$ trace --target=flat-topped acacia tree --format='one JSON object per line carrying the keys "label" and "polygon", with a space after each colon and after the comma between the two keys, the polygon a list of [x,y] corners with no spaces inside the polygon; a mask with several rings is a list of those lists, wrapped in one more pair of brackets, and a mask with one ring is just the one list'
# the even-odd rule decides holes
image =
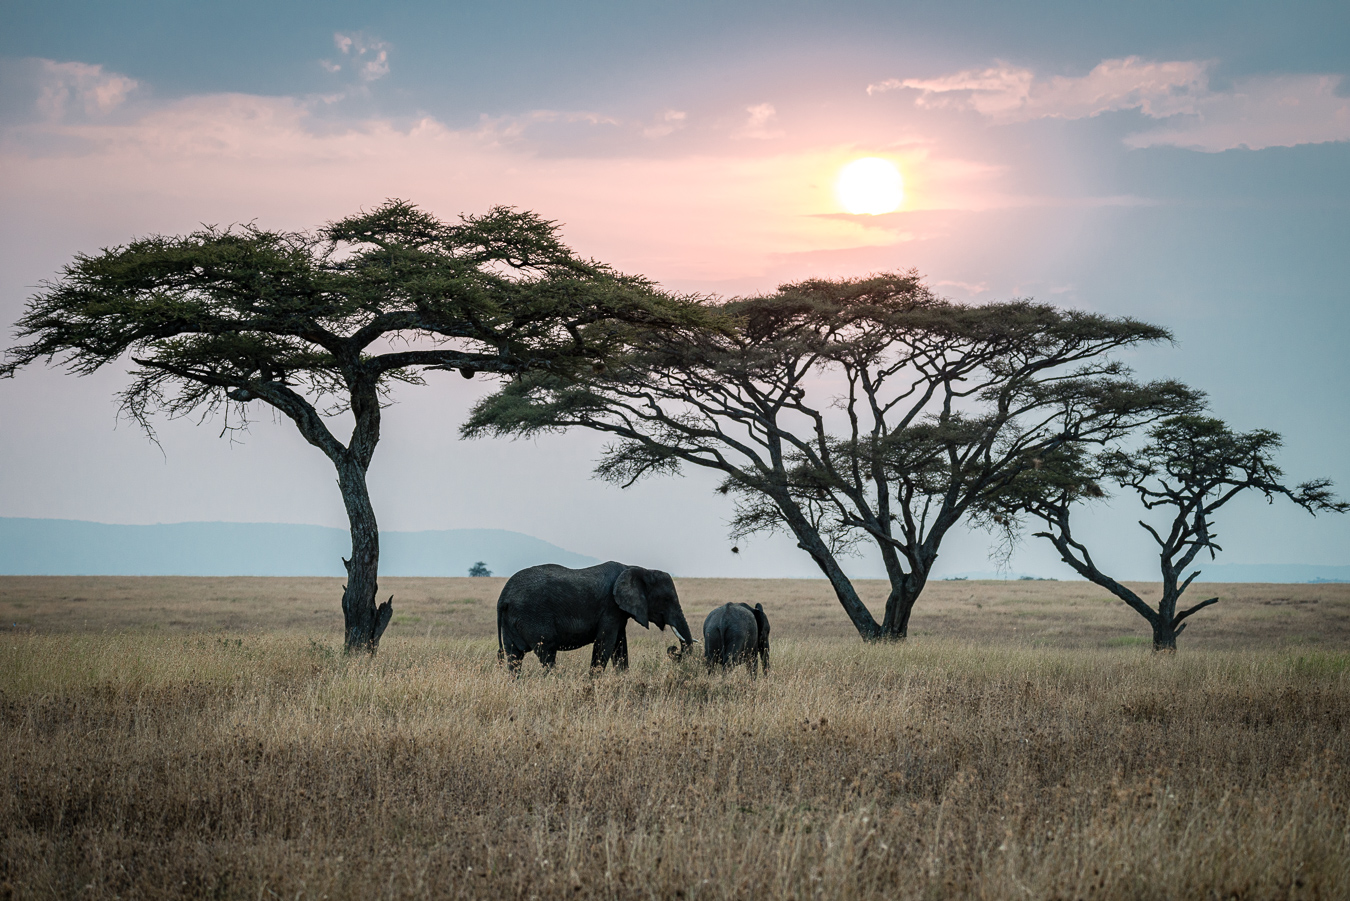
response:
{"label": "flat-topped acacia tree", "polygon": [[[1139,384],[1111,353],[1170,337],[1164,329],[1145,323],[1019,301],[965,307],[937,297],[913,271],[783,285],[772,294],[726,302],[715,309],[722,322],[646,334],[603,370],[565,381],[542,372],[521,376],[478,404],[462,430],[465,435],[524,435],[580,427],[616,436],[596,472],[619,485],[694,464],[723,474],[721,489],[738,500],[732,538],[769,530],[789,533],[829,580],[843,609],[864,640],[901,640],[947,533],[1043,455],[1065,446],[1097,445],[1195,404],[1195,393],[1172,380]],[[876,545],[891,586],[880,623],[864,604],[838,558],[864,542]]]}
{"label": "flat-topped acacia tree", "polygon": [[[346,650],[374,652],[392,614],[392,600],[376,605],[380,537],[365,478],[380,437],[381,410],[394,383],[421,384],[428,369],[504,375],[539,369],[566,380],[575,371],[600,368],[622,343],[625,327],[659,328],[688,318],[692,307],[655,289],[648,281],[577,256],[559,240],[557,225],[530,213],[501,208],[449,224],[397,199],[311,232],[283,233],[255,227],[206,228],[185,236],[149,237],[76,259],[32,298],[15,331],[20,342],[0,365],[1,378],[41,358],[80,375],[129,359],[132,381],[120,394],[121,410],[153,436],[151,416],[224,413],[227,429],[247,426],[250,404],[264,403],[285,415],[334,465],[350,524],[352,548],[342,602]],[[351,433],[345,443],[333,430],[337,415],[350,415]]]}
{"label": "flat-topped acacia tree", "polygon": [[[1205,551],[1212,560],[1220,550],[1214,520],[1222,508],[1241,493],[1256,491],[1270,502],[1282,495],[1312,514],[1350,512],[1350,505],[1334,496],[1330,480],[1317,479],[1289,486],[1274,459],[1282,443],[1279,434],[1265,429],[1237,433],[1218,418],[1193,413],[1156,422],[1139,448],[1114,447],[1093,455],[1072,446],[1047,455],[998,493],[988,496],[981,514],[1006,529],[1010,538],[1020,531],[1027,516],[1046,527],[1032,535],[1049,541],[1076,573],[1115,594],[1151,625],[1154,651],[1174,651],[1189,617],[1220,600],[1215,596],[1178,611],[1178,601],[1202,570],[1187,571]],[[1160,529],[1140,519],[1139,524],[1157,545],[1162,591],[1156,608],[1100,568],[1086,545],[1071,531],[1072,510],[1105,497],[1108,483],[1135,495],[1146,510],[1163,512]]]}

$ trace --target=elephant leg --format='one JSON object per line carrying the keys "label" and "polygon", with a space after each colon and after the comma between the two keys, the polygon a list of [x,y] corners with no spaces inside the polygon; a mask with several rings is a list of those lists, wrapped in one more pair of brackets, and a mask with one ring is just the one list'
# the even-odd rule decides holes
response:
{"label": "elephant leg", "polygon": [[529,647],[511,635],[505,633],[502,637],[502,646],[498,652],[499,663],[504,662],[509,673],[513,676],[519,677],[524,656],[528,653]]}
{"label": "elephant leg", "polygon": [[534,651],[543,668],[547,670],[551,670],[555,668],[556,660],[557,648],[542,641],[535,646]]}
{"label": "elephant leg", "polygon": [[616,644],[613,659],[616,671],[627,671],[629,664],[629,655],[626,637],[626,630],[620,632]]}
{"label": "elephant leg", "polygon": [[620,638],[624,633],[619,630],[602,628],[594,641],[591,668],[592,673],[603,671],[615,654]]}
{"label": "elephant leg", "polygon": [[709,676],[716,670],[724,667],[723,658],[723,649],[719,638],[709,638],[707,642],[705,653],[705,659]]}

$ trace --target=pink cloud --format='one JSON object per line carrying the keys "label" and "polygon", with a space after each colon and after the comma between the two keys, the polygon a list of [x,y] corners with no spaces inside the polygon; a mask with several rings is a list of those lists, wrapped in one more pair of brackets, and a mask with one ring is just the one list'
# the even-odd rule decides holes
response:
{"label": "pink cloud", "polygon": [[38,60],[40,89],[36,107],[48,120],[60,120],[75,112],[82,112],[89,117],[105,115],[119,107],[138,86],[137,80],[119,74],[103,72],[103,66],[74,62],[58,62],[44,59]]}
{"label": "pink cloud", "polygon": [[[971,211],[1126,202],[1107,198],[1049,198],[1018,190],[1015,167],[967,124],[896,127],[861,114],[821,120],[767,103],[741,107],[737,118],[667,108],[644,118],[613,116],[602,112],[546,110],[489,118],[458,130],[429,117],[403,124],[380,118],[341,120],[332,99],[215,94],[140,105],[113,118],[25,121],[0,132],[0,162],[8,176],[0,186],[0,202],[17,217],[44,217],[119,241],[140,233],[188,231],[201,223],[256,221],[269,227],[308,228],[390,197],[406,197],[446,217],[506,203],[561,221],[566,239],[587,254],[672,285],[705,285],[789,274],[784,267],[838,253],[849,259],[904,260],[915,245],[951,240],[950,229],[914,221],[924,211]],[[840,167],[861,156],[883,156],[899,165],[907,187],[900,213],[862,218],[842,214],[832,188]]]}
{"label": "pink cloud", "polygon": [[656,121],[644,127],[642,132],[645,137],[654,139],[667,136],[683,128],[688,118],[688,114],[682,111],[670,109],[664,111]]}
{"label": "pink cloud", "polygon": [[763,140],[768,140],[782,137],[786,134],[782,129],[773,127],[777,114],[775,107],[767,102],[746,107],[747,119],[743,126],[735,132],[735,137]]}
{"label": "pink cloud", "polygon": [[[109,231],[124,238],[136,233],[183,231],[204,222],[252,221],[288,228],[308,227],[391,196],[406,197],[448,216],[504,204],[531,209],[565,223],[565,237],[587,253],[666,281],[724,279],[763,271],[782,255],[896,245],[913,235],[899,222],[877,223],[837,215],[833,178],[842,164],[877,149],[802,139],[767,153],[748,153],[725,132],[677,155],[544,156],[520,137],[530,129],[561,124],[587,128],[621,125],[640,138],[683,126],[686,113],[667,110],[652,133],[650,121],[630,123],[597,113],[545,111],[485,120],[476,127],[455,130],[429,117],[403,126],[378,118],[340,124],[318,116],[324,101],[217,93],[143,107],[116,122],[50,120],[11,127],[0,142],[0,163],[8,173],[0,197],[10,209],[60,211],[60,216],[107,221]],[[905,171],[911,209],[977,207],[1001,172],[997,167],[934,157],[929,146],[885,150]],[[768,131],[777,113],[766,104],[747,109],[749,126]]]}

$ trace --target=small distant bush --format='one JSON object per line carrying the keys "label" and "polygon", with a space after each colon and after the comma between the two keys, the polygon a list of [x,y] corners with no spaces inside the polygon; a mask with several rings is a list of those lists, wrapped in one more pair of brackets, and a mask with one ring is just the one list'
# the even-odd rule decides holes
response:
{"label": "small distant bush", "polygon": [[469,569],[468,574],[471,577],[489,577],[493,574],[487,567],[484,561],[478,561]]}

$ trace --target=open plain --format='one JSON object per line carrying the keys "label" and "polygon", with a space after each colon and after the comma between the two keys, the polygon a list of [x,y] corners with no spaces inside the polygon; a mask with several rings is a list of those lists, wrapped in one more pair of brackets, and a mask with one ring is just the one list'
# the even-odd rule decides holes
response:
{"label": "open plain", "polygon": [[[560,655],[559,671],[546,677],[531,658],[517,682],[496,667],[493,604],[503,579],[386,579],[396,614],[376,659],[342,658],[337,579],[2,578],[0,590],[0,894],[5,897],[434,898],[1343,898],[1350,890],[1350,585],[1193,585],[1189,597],[1223,599],[1196,617],[1174,656],[1151,654],[1145,622],[1099,590],[1082,582],[937,582],[918,603],[907,643],[867,645],[858,640],[823,581],[676,580],[691,625],[726,600],[762,601],[773,620],[773,670],[767,678],[706,674],[698,663],[665,660],[669,636],[629,626],[632,669],[590,677],[588,649]],[[864,597],[878,610],[885,586],[862,582]]]}

